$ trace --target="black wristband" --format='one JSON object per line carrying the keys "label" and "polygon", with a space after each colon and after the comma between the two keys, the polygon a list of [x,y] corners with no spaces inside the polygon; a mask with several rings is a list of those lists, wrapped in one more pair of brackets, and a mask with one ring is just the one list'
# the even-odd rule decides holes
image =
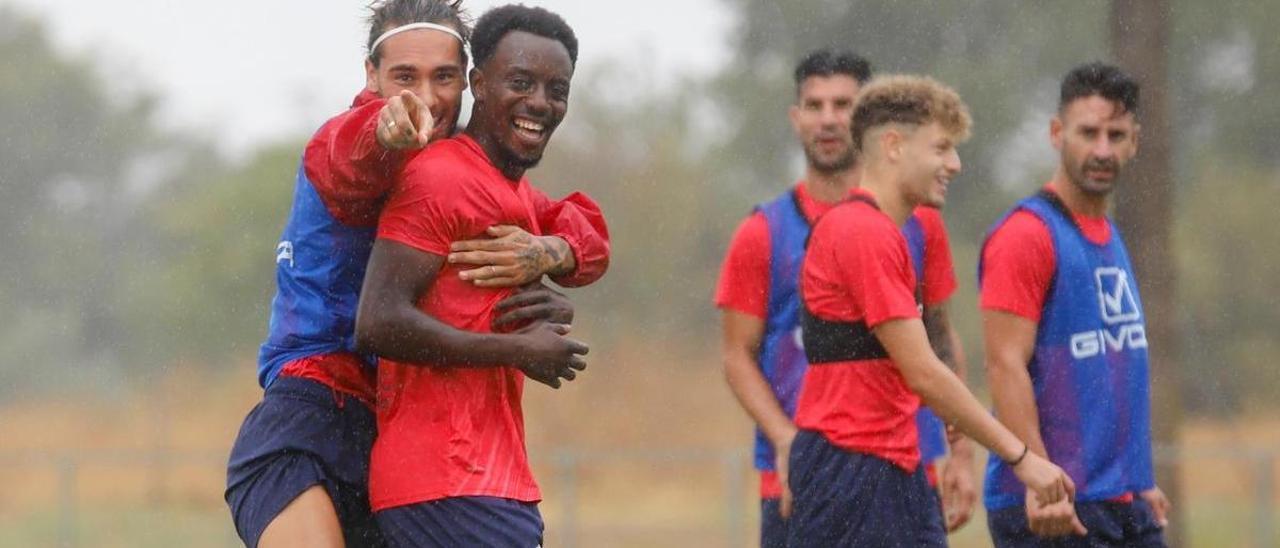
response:
{"label": "black wristband", "polygon": [[1029,451],[1029,446],[1024,443],[1024,449],[1019,456],[1015,459],[1011,461],[1006,460],[1005,462],[1010,468],[1015,467],[1021,463],[1026,457]]}

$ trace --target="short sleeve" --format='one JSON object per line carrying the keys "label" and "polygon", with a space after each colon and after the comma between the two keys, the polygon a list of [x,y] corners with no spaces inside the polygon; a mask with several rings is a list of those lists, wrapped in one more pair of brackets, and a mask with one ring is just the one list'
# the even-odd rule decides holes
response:
{"label": "short sleeve", "polygon": [[401,176],[400,184],[393,189],[382,212],[376,237],[397,242],[438,256],[447,256],[453,241],[467,239],[476,233],[474,223],[464,214],[462,205],[468,202],[463,186],[456,180],[451,180],[450,170],[432,170],[432,162],[416,161],[407,166]]}
{"label": "short sleeve", "polygon": [[727,251],[716,288],[715,303],[717,307],[745,313],[762,319],[766,319],[769,282],[770,247],[768,226],[763,214],[757,212],[743,221],[735,232]]}
{"label": "short sleeve", "polygon": [[951,297],[958,285],[956,279],[947,230],[939,210],[928,207],[921,207],[915,211],[922,225],[925,237],[925,248],[923,294],[923,305],[929,306],[944,302]]}
{"label": "short sleeve", "polygon": [[982,250],[982,267],[980,289],[980,305],[982,309],[1004,311],[1038,322],[1056,268],[1053,244],[1048,228],[1041,219],[1026,211],[1017,211],[992,233]]}
{"label": "short sleeve", "polygon": [[864,321],[870,329],[889,320],[920,317],[920,310],[915,300],[915,277],[905,239],[898,228],[886,219],[873,219],[865,215],[855,227],[845,233],[858,235],[847,239],[847,244],[833,247],[836,264],[844,278],[843,283],[851,289],[851,294],[861,302]]}

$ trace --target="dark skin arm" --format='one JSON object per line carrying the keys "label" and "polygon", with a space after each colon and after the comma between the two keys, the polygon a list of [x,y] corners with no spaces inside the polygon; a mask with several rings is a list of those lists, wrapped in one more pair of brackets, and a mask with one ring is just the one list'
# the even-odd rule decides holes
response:
{"label": "dark skin arm", "polygon": [[[506,334],[478,333],[459,330],[441,322],[416,308],[419,297],[432,285],[444,263],[444,257],[424,252],[392,241],[377,240],[372,251],[363,287],[356,322],[357,348],[397,361],[464,367],[484,367],[496,364],[512,364],[535,380],[558,389],[561,379],[570,380],[586,366],[582,358],[589,350],[585,344],[566,337],[569,325],[540,319],[514,333]],[[554,297],[548,296],[540,304],[548,303]]]}
{"label": "dark skin arm", "polygon": [[571,325],[575,315],[571,302],[565,295],[539,282],[535,282],[521,287],[518,292],[497,303],[495,307],[500,314],[491,322],[491,328],[496,332],[506,332],[534,321],[545,321],[556,324]]}

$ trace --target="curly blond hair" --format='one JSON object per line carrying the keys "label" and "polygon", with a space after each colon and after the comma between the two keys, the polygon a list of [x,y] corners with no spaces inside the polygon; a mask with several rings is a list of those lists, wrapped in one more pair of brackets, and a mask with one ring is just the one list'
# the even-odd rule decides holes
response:
{"label": "curly blond hair", "polygon": [[864,87],[859,94],[852,118],[851,131],[855,150],[861,154],[863,138],[870,130],[888,124],[902,124],[914,126],[921,126],[936,122],[959,143],[969,139],[971,120],[968,108],[955,90],[929,77],[908,75],[888,75],[875,78]]}

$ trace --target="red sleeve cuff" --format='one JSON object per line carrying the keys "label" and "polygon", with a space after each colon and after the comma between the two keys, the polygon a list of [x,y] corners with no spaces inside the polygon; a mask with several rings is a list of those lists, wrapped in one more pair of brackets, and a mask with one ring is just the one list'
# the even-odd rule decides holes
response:
{"label": "red sleeve cuff", "polygon": [[1028,306],[1023,304],[1004,302],[989,302],[984,299],[980,306],[983,311],[995,311],[1004,312],[1016,315],[1038,323],[1041,318],[1041,308],[1034,306]]}
{"label": "red sleeve cuff", "polygon": [[869,329],[873,329],[884,323],[894,320],[898,320],[921,319],[920,309],[913,307],[909,309],[905,307],[888,311],[884,314],[879,316],[866,316],[864,320]]}
{"label": "red sleeve cuff", "polygon": [[590,284],[602,277],[607,270],[610,259],[610,243],[607,225],[600,207],[585,194],[575,192],[553,205],[545,212],[540,222],[545,223],[542,232],[562,238],[568,245],[575,259],[575,268],[572,273],[551,278],[558,284],[565,287],[576,287]]}
{"label": "red sleeve cuff", "polygon": [[732,311],[744,314],[764,320],[767,320],[767,313],[763,310],[751,308],[742,304],[728,301],[722,301],[717,299],[716,305],[719,309],[727,311],[732,310]]}
{"label": "red sleeve cuff", "polygon": [[949,279],[941,285],[933,286],[926,285],[923,297],[923,306],[933,306],[946,301],[952,296],[958,287],[955,277]]}

